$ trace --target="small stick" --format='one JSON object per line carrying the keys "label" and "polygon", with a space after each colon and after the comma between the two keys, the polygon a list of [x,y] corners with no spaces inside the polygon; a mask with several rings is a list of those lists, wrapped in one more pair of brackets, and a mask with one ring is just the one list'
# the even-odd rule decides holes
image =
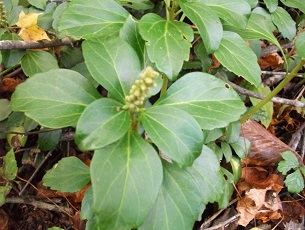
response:
{"label": "small stick", "polygon": [[40,164],[36,169],[32,175],[27,181],[25,185],[21,191],[19,192],[19,196],[21,196],[27,187],[34,177],[45,162],[50,155],[51,157],[52,151],[49,151],[48,153]]}
{"label": "small stick", "polygon": [[25,204],[28,204],[33,206],[36,208],[59,212],[71,213],[71,211],[69,208],[58,206],[60,205],[55,205],[40,201],[28,199],[20,197],[6,197],[5,203]]}
{"label": "small stick", "polygon": [[[225,208],[223,209],[222,209],[218,211],[213,215],[209,218],[201,225],[200,230],[206,229],[205,226],[209,226],[211,222],[215,219],[225,210],[227,209]],[[237,202],[239,198],[237,198],[233,200],[229,203],[228,207],[235,203],[236,202]]]}
{"label": "small stick", "polygon": [[[218,73],[215,76],[220,79],[226,82],[231,85],[233,89],[234,89],[238,92],[244,95],[259,99],[263,99],[267,96],[261,94],[250,91],[239,86],[229,81]],[[274,97],[270,100],[273,102],[290,105],[297,107],[305,107],[305,103],[297,100],[292,100],[278,97]]]}

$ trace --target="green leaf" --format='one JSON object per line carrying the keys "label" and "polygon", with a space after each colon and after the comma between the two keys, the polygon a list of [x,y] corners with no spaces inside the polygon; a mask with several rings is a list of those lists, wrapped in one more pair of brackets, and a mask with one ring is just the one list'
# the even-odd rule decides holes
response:
{"label": "green leaf", "polygon": [[274,11],[271,15],[272,20],[273,22],[277,27],[281,33],[283,37],[287,38],[290,40],[291,40],[295,37],[296,33],[296,24],[294,20],[293,20],[288,12],[281,7],[277,7],[276,11]]}
{"label": "green leaf", "polygon": [[92,217],[94,218],[89,219],[86,223],[86,229],[91,230],[100,230],[100,229],[97,216]]}
{"label": "green leaf", "polygon": [[92,150],[100,148],[110,144],[120,139],[127,131],[130,125],[130,116],[129,112],[124,110],[119,110],[123,105],[116,101],[108,98],[102,98],[88,105],[79,119],[77,124],[75,136],[75,140],[80,149],[85,150]]}
{"label": "green leaf", "polygon": [[127,229],[136,228],[142,224],[155,202],[162,182],[162,167],[160,159],[153,147],[144,140],[139,134],[128,132],[124,137],[117,142],[95,151],[90,167],[91,173],[94,202],[93,207],[96,214],[99,218],[99,225],[100,229]]}
{"label": "green leaf", "polygon": [[282,153],[282,156],[283,160],[279,162],[277,169],[284,175],[286,175],[288,171],[289,171],[298,167],[299,165],[299,163],[297,158],[293,153],[289,151],[286,151]]}
{"label": "green leaf", "polygon": [[76,125],[78,119],[85,108],[89,104],[100,97],[100,96],[96,89],[89,83],[87,79],[78,73],[70,70],[62,69],[55,70],[51,70],[45,73],[37,74],[29,79],[24,83],[18,85],[12,97],[12,111],[23,111],[29,117],[36,121],[43,126],[51,128],[58,128]]}
{"label": "green leaf", "polygon": [[258,0],[244,0],[250,5],[251,9],[255,7],[258,3]]}
{"label": "green leaf", "polygon": [[139,31],[145,41],[146,39],[146,47],[149,59],[156,64],[158,70],[166,74],[169,79],[173,81],[182,68],[183,62],[188,60],[190,51],[191,43],[193,39],[193,32],[191,27],[187,24],[183,22],[174,21],[166,20],[155,14],[149,13],[142,17],[139,23]]}
{"label": "green leaf", "polygon": [[299,55],[304,59],[305,59],[305,32],[302,32],[297,38],[295,44],[295,46],[297,50]]}
{"label": "green leaf", "polygon": [[48,228],[48,230],[65,230],[63,228],[57,227],[50,227],[52,228]]}
{"label": "green leaf", "polygon": [[269,24],[270,28],[272,28],[277,29],[274,26],[274,25],[271,18],[271,14],[265,9],[261,7],[255,7],[255,9],[253,9],[252,14],[255,13],[253,14],[258,14],[264,17],[265,17],[265,21]]}
{"label": "green leaf", "polygon": [[58,6],[57,7],[54,12],[52,16],[53,19],[52,26],[56,32],[56,34],[57,34],[59,38],[63,38],[64,36],[64,35],[59,33],[58,30],[58,24],[60,20],[60,15],[67,9],[68,3],[68,2],[64,1],[66,2],[64,2]]}
{"label": "green leaf", "polygon": [[109,37],[107,36],[117,35],[120,29],[123,25],[125,21],[129,14],[126,10],[115,1],[103,0],[74,0],[69,3],[68,7],[63,13],[58,24],[58,28],[60,32],[64,32],[66,36],[67,35],[72,36],[76,39],[84,38],[85,39],[101,36]]}
{"label": "green leaf", "polygon": [[50,2],[46,7],[45,11],[44,13],[39,15],[38,18],[38,23],[37,23],[39,27],[45,30],[49,30],[54,28],[52,28],[53,18],[53,14],[57,7],[57,4],[54,2]]}
{"label": "green leaf", "polygon": [[57,145],[59,143],[62,132],[62,130],[54,130],[54,131],[39,133],[38,136],[38,146],[40,150],[45,151],[49,151],[54,149]]}
{"label": "green leaf", "polygon": [[226,142],[228,142],[229,143],[238,141],[240,133],[241,128],[241,124],[239,120],[231,123],[227,126],[226,135]]}
{"label": "green leaf", "polygon": [[60,60],[62,64],[64,67],[65,68],[69,69],[80,63],[84,61],[83,55],[81,50],[80,48],[65,46],[64,47],[60,49]]}
{"label": "green leaf", "polygon": [[272,24],[268,22],[265,17],[260,14],[252,13],[251,13],[246,29],[243,34],[243,38],[248,39],[265,39],[279,47],[280,47],[280,45],[277,40],[275,36],[273,34],[273,30],[274,32],[275,28]]}
{"label": "green leaf", "polygon": [[303,0],[281,0],[281,2],[287,6],[291,7],[296,8],[304,13],[305,13],[305,5]]}
{"label": "green leaf", "polygon": [[250,6],[246,1],[242,0],[234,0],[230,1],[224,0],[203,0],[203,2],[215,12],[219,18],[220,18],[224,21],[233,25],[241,29],[245,29],[247,22],[247,17],[244,15],[250,14],[251,10]]}
{"label": "green leaf", "polygon": [[21,126],[23,126],[25,130],[25,132],[28,132],[34,129],[38,126],[38,124],[30,118],[26,116],[25,115],[23,112],[14,112],[8,117],[7,126],[9,128]]}
{"label": "green leaf", "polygon": [[88,219],[86,220],[92,219],[94,215],[93,212],[93,207],[92,209],[93,203],[93,193],[92,186],[90,186],[87,190],[82,201],[81,208],[81,213],[80,215],[81,219]]}
{"label": "green leaf", "polygon": [[250,141],[243,137],[239,137],[238,141],[231,143],[229,143],[234,150],[237,155],[242,159],[245,159],[246,155],[250,152],[251,146],[251,145]]}
{"label": "green leaf", "polygon": [[211,66],[213,65],[213,61],[212,60],[211,55],[208,54],[202,41],[200,41],[195,45],[194,50],[196,57],[200,60],[202,68],[202,72],[208,72],[210,67]]}
{"label": "green leaf", "polygon": [[138,21],[137,21],[130,15],[127,19],[120,31],[120,37],[126,41],[129,45],[131,45],[136,52],[138,56],[141,63],[141,67],[144,68],[144,52],[145,42],[142,38],[139,32],[138,23],[139,25]]}
{"label": "green leaf", "polygon": [[252,84],[258,86],[261,82],[261,70],[257,62],[257,58],[255,54],[250,47],[248,47],[243,39],[237,34],[233,32],[225,31],[218,50],[216,50],[214,54],[218,61],[229,70],[235,73],[236,75],[241,76]]}
{"label": "green leaf", "polygon": [[16,177],[18,169],[17,164],[15,157],[15,154],[13,149],[12,149],[4,156],[3,161],[3,168],[4,178],[7,180],[14,180]]}
{"label": "green leaf", "polygon": [[226,162],[227,164],[230,160],[232,156],[232,151],[230,145],[226,142],[221,142],[221,146],[222,152],[226,160]]}
{"label": "green leaf", "polygon": [[278,4],[278,0],[264,0],[264,4],[265,2],[267,9],[268,7],[269,12],[272,13],[276,10],[277,10]]}
{"label": "green leaf", "polygon": [[71,70],[73,70],[79,73],[88,79],[92,85],[96,88],[99,86],[99,82],[98,84],[92,77],[87,67],[85,62],[82,62],[78,64],[71,68]]}
{"label": "green leaf", "polygon": [[43,185],[50,187],[54,190],[58,190],[62,192],[75,192],[85,187],[89,183],[90,179],[90,174],[89,167],[82,162],[79,158],[73,156],[71,157],[66,157],[61,159],[53,168],[48,171],[43,178]]}
{"label": "green leaf", "polygon": [[153,229],[164,230],[181,230],[192,229],[194,223],[205,207],[201,202],[201,199],[199,189],[191,176],[183,170],[176,166],[167,162],[163,162],[163,183],[157,199],[151,211],[143,225],[138,230],[149,230]]}
{"label": "green leaf", "polygon": [[293,193],[297,193],[301,192],[304,188],[304,179],[301,173],[300,169],[297,169],[296,171],[288,175],[287,176],[285,180],[285,185],[286,185],[289,192]]}
{"label": "green leaf", "polygon": [[[2,60],[5,67],[7,68],[12,67],[18,64],[22,58],[25,54],[25,50],[2,50],[1,52],[2,56]],[[9,33],[11,34],[4,34],[1,36],[1,40],[21,40],[19,36],[18,35],[14,33]]]}
{"label": "green leaf", "polygon": [[0,99],[0,121],[1,121],[5,119],[10,115],[11,111],[11,105],[9,100],[5,99]]}
{"label": "green leaf", "polygon": [[224,178],[223,181],[224,185],[222,189],[223,192],[221,197],[218,201],[219,208],[226,208],[231,200],[233,192],[235,191],[233,185],[232,186],[232,181],[234,181],[234,177],[232,173],[225,169],[221,167],[221,170],[223,174],[223,177],[228,178],[225,180]]}
{"label": "green leaf", "polygon": [[1,207],[4,203],[5,204],[6,197],[9,193],[12,187],[10,185],[6,185],[4,186],[0,186],[0,205]]}
{"label": "green leaf", "polygon": [[212,203],[219,200],[223,192],[224,180],[221,172],[220,171],[220,164],[215,154],[211,149],[204,145],[200,156],[197,158],[192,166],[186,169],[186,170],[192,177],[200,191],[201,201],[203,204]]}
{"label": "green leaf", "polygon": [[150,9],[154,7],[154,4],[148,0],[118,0],[118,1],[121,5],[126,6],[132,9],[139,10],[146,10]]}
{"label": "green leaf", "polygon": [[212,53],[214,51],[218,49],[223,34],[223,30],[221,22],[214,10],[205,4],[203,0],[193,0],[189,1],[183,0],[179,0],[179,4],[181,8],[188,18],[196,25],[203,40],[205,46],[208,53]]}
{"label": "green leaf", "polygon": [[21,61],[21,66],[25,74],[30,77],[38,73],[46,72],[52,69],[58,69],[59,67],[57,61],[57,59],[49,53],[45,51],[37,51],[27,50],[25,55],[24,56]]}
{"label": "green leaf", "polygon": [[246,110],[244,105],[237,93],[223,81],[216,78],[209,74],[198,72],[194,72],[185,75],[174,83],[160,99],[154,105],[164,105],[180,109],[192,115],[198,122],[202,129],[206,129],[211,130],[215,128],[225,127],[231,122],[239,119],[241,114],[243,114]]}
{"label": "green leaf", "polygon": [[190,166],[201,153],[203,142],[203,137],[201,129],[199,125],[193,117],[187,113],[181,110],[164,106],[152,106],[142,114],[141,121],[145,130],[148,134],[154,144],[156,144],[161,151],[180,166]]}
{"label": "green leaf", "polygon": [[209,130],[203,130],[204,142],[204,144],[206,144],[210,142],[212,142],[223,136],[225,133],[225,129],[223,128],[215,128],[217,129]]}
{"label": "green leaf", "polygon": [[29,3],[33,6],[39,9],[44,10],[46,6],[46,0],[28,0]]}
{"label": "green leaf", "polygon": [[87,66],[93,78],[104,87],[107,89],[113,98],[123,103],[125,102],[124,100],[125,96],[129,94],[130,87],[138,77],[141,70],[140,62],[134,49],[127,43],[122,39],[117,37],[117,38],[106,40],[106,41],[101,39],[89,40],[86,41],[82,44],[84,56]]}
{"label": "green leaf", "polygon": [[208,146],[215,154],[215,155],[219,161],[221,161],[223,157],[222,149],[214,142],[211,142],[207,144],[207,148]]}
{"label": "green leaf", "polygon": [[233,177],[232,176],[233,181],[235,184],[238,183],[239,179],[241,178],[242,172],[241,160],[240,158],[236,156],[232,156],[230,160],[230,164],[232,169]]}

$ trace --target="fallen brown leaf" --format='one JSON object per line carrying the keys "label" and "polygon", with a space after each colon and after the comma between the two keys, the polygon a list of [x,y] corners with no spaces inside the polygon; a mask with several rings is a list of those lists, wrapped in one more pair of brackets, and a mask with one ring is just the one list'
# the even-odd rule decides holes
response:
{"label": "fallen brown leaf", "polygon": [[254,188],[261,188],[263,189],[269,187],[279,193],[282,189],[284,184],[284,182],[281,176],[277,174],[273,174],[273,173],[267,171],[267,169],[260,167],[244,167],[242,170],[242,174],[241,178],[244,179],[247,184]]}
{"label": "fallen brown leaf", "polygon": [[258,189],[254,188],[245,193],[245,195],[238,201],[237,205],[237,209],[240,214],[240,218],[238,222],[239,225],[246,226],[250,223],[249,222],[255,218],[257,219],[261,219],[264,223],[274,219],[280,219],[282,216],[282,209],[281,202],[276,191],[273,191],[270,187],[263,189]]}
{"label": "fallen brown leaf", "polygon": [[[2,80],[2,87],[1,87],[0,88],[0,93],[9,92],[14,92],[15,89],[17,85],[18,85],[23,82],[22,80],[18,79],[9,78],[5,78],[3,79]],[[0,87],[1,85],[0,83]]]}
{"label": "fallen brown leaf", "polygon": [[305,205],[304,207],[305,202],[298,201],[288,197],[284,197],[282,203],[283,207],[283,211],[284,219],[286,222],[293,220],[297,220],[297,218],[303,217],[305,214]]}
{"label": "fallen brown leaf", "polygon": [[258,61],[259,66],[264,70],[270,67],[272,68],[270,69],[277,70],[282,69],[282,65],[284,62],[280,55],[277,53],[273,53],[260,58]]}
{"label": "fallen brown leaf", "polygon": [[302,165],[302,160],[298,153],[297,153],[287,145],[279,139],[270,133],[263,127],[258,123],[252,119],[248,119],[247,121],[242,124],[241,131],[241,135],[246,138],[251,142],[251,150],[246,159],[243,163],[244,165],[265,166],[277,166],[282,159],[281,154],[285,151],[289,151],[293,152],[298,159]]}

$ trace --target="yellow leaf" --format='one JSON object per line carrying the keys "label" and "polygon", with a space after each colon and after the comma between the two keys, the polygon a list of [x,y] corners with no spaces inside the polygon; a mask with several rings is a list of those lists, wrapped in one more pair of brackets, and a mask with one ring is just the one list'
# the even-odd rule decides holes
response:
{"label": "yellow leaf", "polygon": [[35,41],[46,39],[46,40],[50,40],[50,39],[44,30],[37,25],[37,21],[39,14],[40,13],[30,13],[26,15],[22,10],[19,15],[19,19],[16,25],[21,28],[21,29],[18,34],[23,40],[28,41],[33,40],[37,40]]}

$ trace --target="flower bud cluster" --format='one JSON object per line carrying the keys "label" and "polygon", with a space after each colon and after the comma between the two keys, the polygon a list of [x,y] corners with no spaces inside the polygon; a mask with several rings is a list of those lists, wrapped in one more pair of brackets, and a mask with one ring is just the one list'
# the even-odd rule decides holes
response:
{"label": "flower bud cluster", "polygon": [[155,71],[150,67],[147,67],[145,71],[144,72],[140,74],[140,80],[136,80],[134,84],[132,86],[129,92],[129,95],[125,97],[125,104],[122,109],[128,109],[132,112],[137,112],[141,109],[139,107],[144,104],[145,99],[148,94],[151,87],[156,87],[156,80],[159,75],[159,73]]}
{"label": "flower bud cluster", "polygon": [[5,27],[7,26],[7,16],[6,12],[4,8],[4,5],[3,1],[0,1],[0,26]]}

